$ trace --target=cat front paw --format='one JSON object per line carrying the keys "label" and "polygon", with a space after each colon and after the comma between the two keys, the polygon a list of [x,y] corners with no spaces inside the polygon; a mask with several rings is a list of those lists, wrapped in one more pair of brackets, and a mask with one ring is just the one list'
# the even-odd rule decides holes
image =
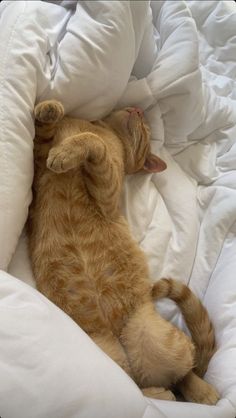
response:
{"label": "cat front paw", "polygon": [[47,124],[54,123],[55,123],[62,119],[64,115],[64,110],[63,106],[59,101],[53,100],[50,100],[41,102],[35,107],[34,112],[34,113],[36,121]]}
{"label": "cat front paw", "polygon": [[47,168],[56,173],[64,173],[76,167],[77,163],[76,158],[72,157],[71,153],[68,153],[67,150],[66,150],[54,148],[50,150],[47,160]]}

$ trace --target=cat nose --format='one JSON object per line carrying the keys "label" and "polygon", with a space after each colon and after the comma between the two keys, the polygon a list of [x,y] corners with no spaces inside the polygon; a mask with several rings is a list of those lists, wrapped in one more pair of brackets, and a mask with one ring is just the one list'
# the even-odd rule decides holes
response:
{"label": "cat nose", "polygon": [[138,108],[134,108],[134,110],[140,115],[138,116],[143,116],[143,110],[142,109],[137,107]]}
{"label": "cat nose", "polygon": [[139,116],[143,116],[143,110],[141,108],[137,107],[134,107],[130,108],[125,109],[130,113],[134,113],[134,112],[138,114]]}

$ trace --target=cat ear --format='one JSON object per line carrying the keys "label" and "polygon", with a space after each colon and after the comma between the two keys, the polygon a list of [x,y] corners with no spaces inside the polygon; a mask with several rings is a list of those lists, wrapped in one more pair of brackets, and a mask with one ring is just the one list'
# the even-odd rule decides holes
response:
{"label": "cat ear", "polygon": [[143,169],[148,172],[151,173],[155,173],[164,171],[167,167],[166,163],[160,158],[159,157],[155,155],[150,153],[147,157],[144,164]]}

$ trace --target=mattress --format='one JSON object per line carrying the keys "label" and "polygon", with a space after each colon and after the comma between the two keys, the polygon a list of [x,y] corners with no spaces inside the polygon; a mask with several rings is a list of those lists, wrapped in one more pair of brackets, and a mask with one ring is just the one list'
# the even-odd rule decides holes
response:
{"label": "mattress", "polygon": [[[0,7],[0,49],[2,59],[0,65],[0,149],[1,190],[0,207],[1,270],[0,291],[0,368],[3,384],[0,391],[0,413],[4,418],[79,417],[125,417],[130,418],[175,417],[234,418],[236,413],[236,282],[234,277],[236,268],[236,5],[230,1],[153,1],[111,2],[98,0],[50,2],[34,1],[2,1]],[[122,207],[133,234],[148,257],[152,281],[168,276],[178,279],[189,285],[202,300],[214,324],[217,343],[217,351],[211,361],[205,379],[216,386],[222,398],[215,406],[198,405],[191,403],[162,401],[145,398],[131,379],[95,345],[71,319],[35,290],[27,249],[27,240],[24,227],[31,198],[31,186],[33,175],[33,142],[34,132],[33,109],[35,102],[53,97],[62,101],[68,114],[92,120],[103,117],[115,108],[134,105],[142,108],[151,127],[153,151],[159,154],[167,163],[167,170],[159,174],[127,176],[122,197]],[[157,305],[164,316],[185,330],[181,315],[173,303],[162,301]]]}

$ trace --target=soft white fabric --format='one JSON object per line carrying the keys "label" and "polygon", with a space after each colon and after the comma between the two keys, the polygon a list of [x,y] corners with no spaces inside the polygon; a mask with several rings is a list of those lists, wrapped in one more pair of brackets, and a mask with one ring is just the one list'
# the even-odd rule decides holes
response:
{"label": "soft white fabric", "polygon": [[[166,416],[187,417],[234,418],[236,413],[236,284],[233,276],[236,269],[235,244],[236,226],[236,80],[236,8],[233,1],[195,1],[111,2],[99,1],[60,2],[56,5],[44,2],[2,2],[0,6],[0,44],[6,53],[0,65],[2,81],[0,89],[2,108],[15,110],[3,115],[1,128],[8,136],[1,136],[1,147],[8,152],[1,153],[2,203],[0,213],[0,237],[2,241],[1,268],[6,267],[26,218],[32,177],[33,122],[31,117],[34,101],[54,97],[62,101],[70,114],[91,119],[102,117],[112,109],[128,105],[140,105],[146,112],[146,116],[152,128],[153,150],[159,153],[169,166],[162,174],[128,176],[124,189],[123,207],[133,233],[148,256],[153,281],[161,276],[171,276],[188,283],[202,299],[207,307],[215,325],[218,350],[211,362],[206,378],[218,388],[223,399],[214,407],[156,401],[152,403]],[[10,268],[11,273],[31,283],[32,277],[27,259],[26,243],[23,235]],[[174,304],[161,302],[160,307],[164,315],[180,326],[185,327]],[[145,418],[153,413],[146,409]],[[4,167],[11,167],[7,176]],[[30,318],[33,327],[34,319],[33,312]],[[27,385],[22,375],[18,378]],[[144,413],[141,407],[138,417]],[[11,84],[5,84],[9,77]]]}
{"label": "soft white fabric", "polygon": [[140,391],[128,375],[103,352],[92,341],[70,318],[38,292],[22,282],[1,271],[0,292],[1,296],[0,305],[0,366],[2,383],[0,393],[0,402],[1,416],[8,418],[43,418],[47,417],[68,418],[88,418],[95,417],[102,418],[107,417],[116,418],[125,417],[136,418],[144,415],[151,416],[153,409],[157,418],[164,418],[163,414],[156,408],[147,405]]}
{"label": "soft white fabric", "polygon": [[64,9],[51,5],[48,17],[48,5],[40,2],[26,2],[18,1],[8,5],[1,3],[0,40],[0,142],[0,168],[1,186],[0,209],[0,238],[1,242],[0,267],[5,269],[9,263],[26,219],[28,207],[31,199],[31,186],[33,175],[32,146],[32,139],[34,135],[33,108],[37,95],[45,89],[51,75],[48,69],[50,44],[47,34],[50,30],[51,39],[62,26],[66,13]]}

